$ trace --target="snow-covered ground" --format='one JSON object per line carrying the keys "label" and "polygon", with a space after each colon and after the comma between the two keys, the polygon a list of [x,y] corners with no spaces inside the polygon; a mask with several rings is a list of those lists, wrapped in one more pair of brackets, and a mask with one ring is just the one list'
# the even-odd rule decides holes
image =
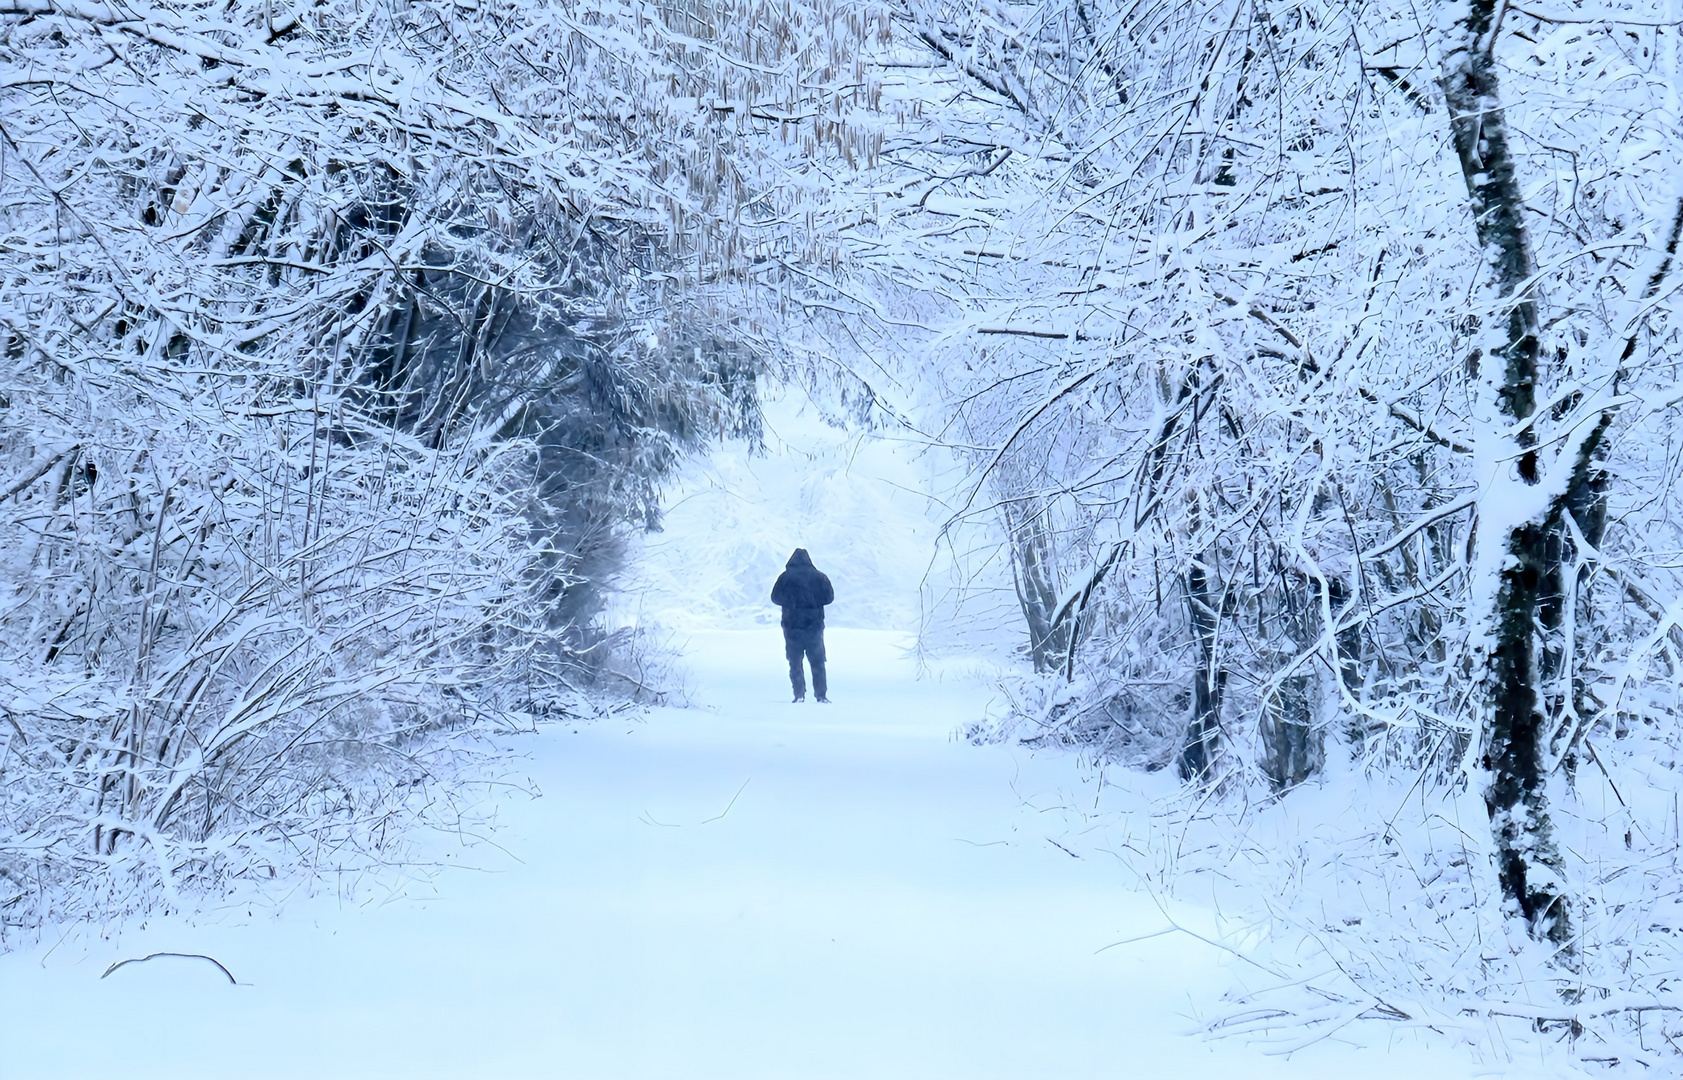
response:
{"label": "snow-covered ground", "polygon": [[[950,730],[987,704],[985,684],[917,678],[900,631],[832,630],[834,706],[787,702],[777,628],[692,632],[688,660],[714,709],[658,709],[645,719],[545,731],[523,746],[540,799],[504,798],[495,840],[437,852],[467,866],[405,895],[297,898],[276,915],[242,909],[193,920],[158,919],[109,941],[50,943],[0,960],[0,1075],[11,1078],[86,1077],[1223,1077],[1476,1075],[1457,1053],[1325,1043],[1291,1060],[1265,1057],[1238,1042],[1209,1043],[1184,1034],[1245,971],[1226,953],[1178,932],[1106,949],[1170,925],[1150,896],[1128,889],[1124,872],[1055,848],[1062,825],[1048,796],[1066,782],[1070,759],[953,741]],[[99,976],[111,962],[157,951],[205,953],[227,966],[238,986],[205,961],[163,958]],[[1211,914],[1184,907],[1170,910],[1180,924],[1215,936]]]}
{"label": "snow-covered ground", "polygon": [[[0,1078],[67,1077],[731,1077],[992,1077],[1449,1078],[1492,1074],[1457,1045],[1374,1023],[1342,1030],[1287,1057],[1193,1034],[1226,994],[1269,978],[1217,944],[1225,930],[1215,910],[1152,898],[1119,861],[1065,851],[1073,758],[955,740],[954,730],[988,711],[995,691],[974,657],[918,663],[912,653],[925,555],[938,515],[914,490],[919,466],[894,447],[852,444],[784,408],[775,455],[757,460],[726,452],[690,475],[662,534],[644,551],[650,569],[627,617],[660,618],[683,653],[692,704],[509,739],[518,771],[542,797],[487,785],[497,827],[487,835],[432,838],[430,856],[454,866],[425,880],[317,884],[270,908],[244,905],[130,925],[108,938],[81,932],[0,957]],[[783,549],[801,541],[836,579],[838,607],[829,636],[834,706],[789,704],[778,630],[759,601]],[[239,982],[203,960],[163,957],[101,975],[113,962],[160,951],[214,956]]]}

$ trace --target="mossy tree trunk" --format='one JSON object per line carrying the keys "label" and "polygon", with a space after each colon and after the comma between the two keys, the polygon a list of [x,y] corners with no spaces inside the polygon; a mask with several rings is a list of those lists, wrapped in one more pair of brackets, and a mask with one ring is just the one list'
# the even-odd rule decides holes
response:
{"label": "mossy tree trunk", "polygon": [[1493,49],[1497,30],[1495,0],[1471,0],[1457,23],[1445,58],[1443,82],[1454,146],[1467,184],[1478,242],[1484,253],[1506,325],[1479,360],[1480,376],[1492,390],[1496,415],[1489,417],[1491,450],[1484,456],[1496,473],[1487,490],[1479,546],[1487,551],[1478,561],[1495,575],[1492,609],[1488,612],[1479,705],[1485,802],[1492,822],[1496,870],[1504,897],[1524,918],[1532,935],[1569,951],[1572,939],[1572,913],[1546,795],[1547,722],[1543,690],[1544,603],[1559,591],[1561,550],[1554,535],[1560,527],[1560,499],[1552,500],[1547,513],[1512,514],[1507,507],[1536,505],[1523,489],[1534,489],[1541,480],[1534,415],[1541,356],[1539,312],[1531,281],[1536,268],[1523,217],[1525,209],[1500,98]]}

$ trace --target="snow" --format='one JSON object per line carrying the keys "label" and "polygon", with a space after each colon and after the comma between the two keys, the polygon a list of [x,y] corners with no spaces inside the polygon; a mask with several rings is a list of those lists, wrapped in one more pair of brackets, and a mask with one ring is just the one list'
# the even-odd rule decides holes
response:
{"label": "snow", "polygon": [[[996,689],[976,657],[918,663],[908,607],[895,608],[895,590],[921,579],[914,558],[935,510],[905,490],[918,465],[901,450],[855,446],[847,468],[813,470],[846,442],[788,414],[785,435],[769,458],[721,457],[692,473],[675,503],[734,469],[736,514],[678,507],[648,548],[643,611],[688,619],[677,631],[694,703],[508,738],[523,786],[483,785],[495,830],[427,840],[430,857],[450,867],[427,879],[322,881],[264,909],[257,900],[124,927],[105,938],[81,931],[0,957],[0,1076],[13,1077],[642,1077],[1278,1077],[1451,1078],[1494,1075],[1460,1047],[1380,1024],[1355,1024],[1288,1057],[1195,1034],[1225,996],[1251,988],[1259,974],[1220,943],[1229,931],[1215,909],[1154,898],[1123,866],[1070,839],[1074,758],[1010,745],[972,746],[952,734],[993,707]],[[797,514],[820,566],[835,577],[842,615],[829,633],[833,706],[789,704],[778,627],[757,618],[750,584],[769,573],[761,556],[789,542],[776,501],[799,489],[818,494]],[[211,955],[239,980],[235,986],[204,960],[163,957],[100,976],[112,962],[162,951]],[[868,587],[848,575],[868,563],[900,575]],[[733,534],[743,547],[708,570],[683,560],[716,557]]]}
{"label": "snow", "polygon": [[[1070,857],[1045,838],[1060,827],[1041,799],[1068,779],[1069,758],[953,741],[951,729],[987,705],[989,689],[977,680],[916,679],[903,632],[833,629],[834,706],[787,703],[777,628],[692,632],[687,656],[717,709],[658,709],[643,720],[546,730],[524,746],[539,799],[503,798],[495,842],[441,846],[439,855],[471,867],[440,875],[432,889],[338,904],[331,895],[297,899],[277,913],[153,921],[114,940],[50,944],[0,959],[6,1077],[435,1077],[557,1075],[585,1077],[1050,1077],[1057,1076],[1304,1077],[1309,1062],[1331,1075],[1456,1077],[1480,1074],[1447,1049],[1323,1046],[1292,1060],[1265,1057],[1237,1042],[1206,1043],[1183,1034],[1240,973],[1229,955],[1177,932],[1104,950],[1169,925],[1153,899],[1126,887],[1122,870]],[[164,958],[98,977],[112,961],[162,950],[213,955],[241,981],[233,987],[208,963]],[[1218,935],[1210,913],[1171,906],[1176,922]]]}

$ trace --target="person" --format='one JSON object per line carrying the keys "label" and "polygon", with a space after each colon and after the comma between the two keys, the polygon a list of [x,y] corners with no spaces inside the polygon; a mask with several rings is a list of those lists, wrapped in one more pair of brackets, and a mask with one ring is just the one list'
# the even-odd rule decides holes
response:
{"label": "person", "polygon": [[794,702],[799,703],[805,699],[806,687],[803,656],[809,661],[812,669],[812,682],[817,702],[828,704],[825,649],[823,635],[825,606],[833,602],[834,592],[829,578],[815,568],[806,549],[797,548],[787,562],[785,571],[777,578],[770,599],[781,608],[781,618]]}

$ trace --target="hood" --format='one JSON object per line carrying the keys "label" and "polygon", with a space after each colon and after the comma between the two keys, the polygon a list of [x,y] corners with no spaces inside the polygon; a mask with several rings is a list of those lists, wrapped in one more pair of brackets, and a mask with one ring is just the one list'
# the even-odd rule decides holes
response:
{"label": "hood", "polygon": [[796,548],[786,564],[786,568],[791,569],[798,567],[812,567],[813,563],[806,549],[802,548]]}

